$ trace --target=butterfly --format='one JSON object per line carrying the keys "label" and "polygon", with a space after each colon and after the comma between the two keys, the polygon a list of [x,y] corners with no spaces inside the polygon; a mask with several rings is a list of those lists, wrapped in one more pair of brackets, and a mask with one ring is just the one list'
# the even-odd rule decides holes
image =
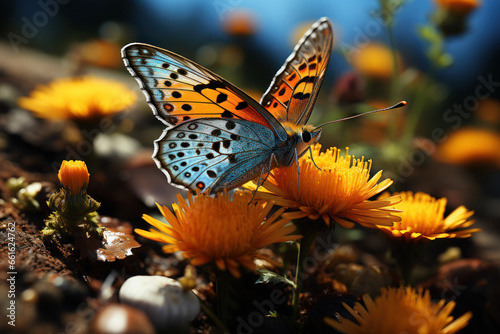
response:
{"label": "butterfly", "polygon": [[328,65],[333,43],[333,29],[329,18],[321,18],[313,24],[300,40],[275,76],[259,103],[241,90],[216,74],[194,62],[170,51],[142,43],[131,43],[122,48],[122,55],[126,68],[139,84],[154,115],[167,126],[158,140],[154,141],[154,153],[152,157],[160,170],[164,172],[170,183],[180,188],[194,190],[207,190],[216,193],[226,188],[230,190],[258,177],[260,182],[264,173],[268,173],[275,167],[290,166],[318,140],[322,131],[306,124],[310,116]]}

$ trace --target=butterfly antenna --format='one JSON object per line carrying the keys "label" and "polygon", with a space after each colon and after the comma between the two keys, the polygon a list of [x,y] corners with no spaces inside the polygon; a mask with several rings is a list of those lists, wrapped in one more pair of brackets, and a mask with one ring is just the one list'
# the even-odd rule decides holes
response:
{"label": "butterfly antenna", "polygon": [[348,120],[362,116],[378,112],[387,111],[387,110],[396,109],[404,106],[408,103],[405,101],[401,101],[389,107],[381,109],[374,110],[359,114],[344,118],[331,121],[322,124],[314,128],[314,130],[316,130],[328,124],[339,122],[343,121]]}

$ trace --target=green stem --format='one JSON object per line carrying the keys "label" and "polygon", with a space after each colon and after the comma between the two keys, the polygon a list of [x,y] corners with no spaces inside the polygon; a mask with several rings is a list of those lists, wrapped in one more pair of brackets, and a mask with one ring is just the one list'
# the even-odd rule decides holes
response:
{"label": "green stem", "polygon": [[431,83],[422,82],[418,87],[411,104],[411,113],[408,113],[408,117],[405,123],[405,126],[403,142],[408,145],[415,136],[415,133],[421,117],[425,108],[426,95],[428,91],[428,84]]}
{"label": "green stem", "polygon": [[[394,19],[391,15],[390,17],[388,17],[386,22],[387,26],[387,30],[389,39],[389,44],[391,52],[393,65],[392,68],[392,74],[390,86],[389,99],[391,101],[396,101],[397,90],[398,84],[397,84],[399,73],[399,65],[398,61],[396,44],[394,36]],[[388,136],[392,142],[396,139],[397,128],[396,130],[397,125],[396,118],[397,114],[391,111],[390,116],[389,124],[391,124]],[[384,9],[384,4],[382,4],[382,9]],[[390,13],[386,9],[385,12]]]}
{"label": "green stem", "polygon": [[[424,112],[426,104],[428,92],[432,91],[433,87],[432,88],[433,81],[423,78],[423,82],[418,85],[414,98],[412,100],[411,109],[411,113],[408,113],[408,119],[406,120],[404,133],[405,135],[403,143],[410,143],[413,138],[415,137],[415,133],[420,120]],[[434,65],[434,63],[431,58],[431,67],[428,73],[428,78],[433,78],[437,69]]]}
{"label": "green stem", "polygon": [[401,286],[412,285],[413,281],[412,273],[416,265],[417,265],[420,254],[421,254],[419,245],[414,242],[406,242],[398,240],[395,240],[392,248],[393,250],[393,256],[397,263],[401,276]]}
{"label": "green stem", "polygon": [[226,324],[228,319],[228,315],[229,293],[229,276],[225,273],[219,273],[216,278],[216,285],[217,307],[217,316],[221,323]]}
{"label": "green stem", "polygon": [[209,307],[207,307],[200,299],[200,305],[202,310],[215,324],[217,328],[217,331],[221,333],[229,333],[229,330],[226,328],[224,323],[211,311]]}
{"label": "green stem", "polygon": [[295,281],[295,287],[292,300],[293,316],[295,320],[298,320],[299,313],[299,309],[300,295],[302,288],[303,284],[304,272],[304,264],[310,249],[313,243],[316,238],[318,232],[314,231],[308,231],[302,234],[305,236],[299,241],[298,246],[297,266],[296,270]]}
{"label": "green stem", "polygon": [[[393,22],[392,17],[388,23],[388,30],[389,40],[392,57],[393,66],[392,77],[394,83],[399,75],[399,65],[396,48],[396,44],[394,36]],[[393,86],[391,92],[393,95],[395,92],[395,85],[393,82]],[[390,96],[393,97],[395,96]]]}

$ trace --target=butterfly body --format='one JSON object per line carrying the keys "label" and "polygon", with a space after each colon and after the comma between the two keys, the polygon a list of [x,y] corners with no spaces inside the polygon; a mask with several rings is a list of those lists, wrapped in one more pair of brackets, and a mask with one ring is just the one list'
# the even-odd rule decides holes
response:
{"label": "butterfly body", "polygon": [[[209,185],[212,192],[221,191],[225,185],[229,190],[259,176],[263,168],[272,168],[291,165],[295,160],[295,147],[300,155],[306,150],[310,143],[306,143],[302,138],[302,132],[295,131],[287,134],[286,140],[279,140],[268,127],[257,125],[246,120],[230,119],[220,119],[216,120],[203,118],[182,123],[171,130],[165,131],[161,137],[155,141],[155,160],[159,168],[167,172],[171,182],[191,189],[195,187],[203,190]],[[319,131],[315,138],[309,137],[309,141],[319,139]]]}
{"label": "butterfly body", "polygon": [[193,190],[210,188],[212,192],[219,192],[225,187],[232,189],[258,177],[276,167],[289,166],[315,142],[320,138],[321,130],[314,130],[306,124],[311,112],[326,69],[331,50],[332,38],[332,27],[328,19],[320,19],[306,33],[284,65],[279,71],[259,103],[242,91],[214,73],[187,59],[169,51],[145,44],[133,43],[123,47],[122,54],[125,64],[132,75],[139,83],[153,112],[167,127],[155,144],[153,158],[157,165],[167,176],[170,183],[179,187]]}

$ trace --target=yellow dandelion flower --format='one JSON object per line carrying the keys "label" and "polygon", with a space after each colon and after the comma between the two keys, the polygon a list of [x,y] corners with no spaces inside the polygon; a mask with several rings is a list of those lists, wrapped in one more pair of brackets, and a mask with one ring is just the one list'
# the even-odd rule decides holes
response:
{"label": "yellow dandelion flower", "polygon": [[62,185],[73,195],[77,195],[86,190],[89,180],[89,175],[87,167],[84,161],[75,160],[75,161],[72,160],[68,161],[64,160],[59,170],[58,177]]}
{"label": "yellow dandelion flower", "polygon": [[447,302],[443,299],[433,303],[428,289],[424,292],[420,289],[416,290],[410,287],[406,288],[396,288],[382,289],[382,294],[374,300],[367,294],[363,296],[364,306],[357,302],[353,308],[343,303],[348,312],[355,318],[357,322],[342,318],[338,321],[330,318],[325,318],[325,322],[336,330],[346,334],[382,333],[387,334],[406,333],[410,334],[437,333],[449,334],[456,333],[467,325],[472,316],[472,312],[467,312],[455,320],[451,314],[455,306],[455,301]]}
{"label": "yellow dandelion flower", "polygon": [[[360,52],[353,53],[351,61],[354,68],[361,74],[367,77],[378,79],[390,79],[393,72],[393,57],[390,49],[383,45],[374,43],[370,43],[358,51]],[[398,64],[401,64],[401,59],[399,55],[397,55],[398,60]]]}
{"label": "yellow dandelion flower", "polygon": [[164,253],[171,253],[181,251],[184,256],[190,259],[193,265],[200,266],[213,261],[221,271],[228,270],[235,278],[240,276],[238,266],[242,265],[252,270],[256,270],[255,259],[262,259],[275,265],[281,264],[265,255],[257,253],[257,250],[270,244],[300,239],[300,235],[288,235],[295,230],[295,226],[289,223],[290,219],[280,217],[285,210],[282,208],[266,219],[274,203],[249,203],[252,197],[252,193],[244,192],[236,192],[232,197],[224,191],[212,197],[207,194],[201,194],[198,190],[196,198],[188,193],[188,203],[178,194],[178,204],[173,204],[173,213],[165,206],[158,206],[159,210],[171,226],[169,226],[147,215],[143,215],[143,219],[156,228],[149,231],[138,229],[134,231],[145,238],[169,244],[163,247]]}
{"label": "yellow dandelion flower", "polygon": [[458,14],[464,15],[469,13],[481,5],[479,0],[435,0],[435,1],[439,6],[452,12]]}
{"label": "yellow dandelion flower", "polygon": [[[387,188],[392,184],[392,180],[387,179],[377,184],[381,177],[382,171],[370,178],[371,160],[367,162],[363,159],[356,159],[347,152],[345,157],[341,156],[341,149],[331,148],[320,154],[321,144],[314,144],[311,148],[314,161],[321,170],[314,165],[308,153],[299,160],[300,176],[300,200],[299,200],[298,177],[297,167],[295,163],[289,167],[275,168],[270,174],[266,181],[257,191],[256,197],[275,202],[278,205],[298,210],[286,213],[282,217],[293,219],[308,218],[314,220],[322,218],[328,227],[331,220],[345,227],[350,228],[354,226],[354,222],[370,227],[374,225],[386,225],[391,226],[393,222],[401,220],[394,212],[392,206],[400,201],[398,196],[389,197],[382,200],[368,200]],[[247,183],[245,187],[256,190],[255,184]]]}
{"label": "yellow dandelion flower", "polygon": [[[403,212],[395,213],[401,217],[401,221],[396,223],[392,226],[376,226],[392,237],[403,238],[408,241],[413,240],[427,239],[432,240],[438,238],[463,238],[470,237],[472,233],[480,231],[480,229],[464,229],[474,224],[474,220],[468,220],[475,212],[467,210],[463,205],[457,208],[445,218],[444,214],[447,202],[446,198],[436,199],[425,193],[419,192],[414,194],[411,192],[403,192],[393,194],[401,197],[402,201],[394,206]],[[386,193],[380,196],[379,199],[383,199],[390,195]]]}
{"label": "yellow dandelion flower", "polygon": [[82,77],[57,79],[47,85],[37,87],[28,97],[23,97],[19,99],[18,103],[20,107],[31,111],[38,117],[50,119],[73,119],[88,120],[108,116],[124,110],[132,105],[136,99],[136,94],[124,85],[118,82],[90,76]]}
{"label": "yellow dandelion flower", "polygon": [[496,132],[485,129],[471,127],[467,127],[453,132],[449,135],[446,141],[439,145],[434,155],[434,159],[447,163],[461,165],[467,165],[471,164],[478,165],[484,164],[487,165],[500,166],[500,152],[498,149],[500,146],[500,134]]}

